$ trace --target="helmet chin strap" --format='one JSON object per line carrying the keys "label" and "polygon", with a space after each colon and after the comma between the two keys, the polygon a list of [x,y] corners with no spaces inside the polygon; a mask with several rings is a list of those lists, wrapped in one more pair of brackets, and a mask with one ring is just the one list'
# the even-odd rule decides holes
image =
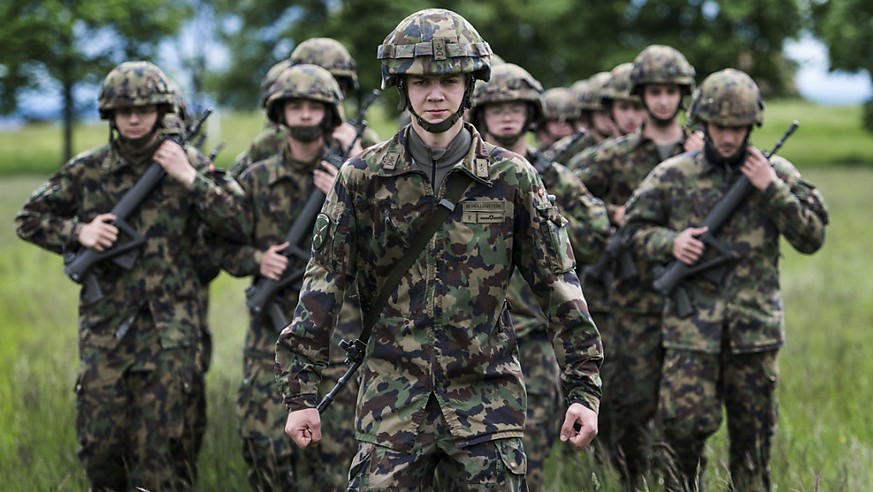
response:
{"label": "helmet chin strap", "polygon": [[454,113],[444,120],[438,123],[430,123],[426,121],[418,114],[414,110],[409,102],[405,80],[400,80],[398,84],[398,91],[400,92],[401,106],[404,106],[415,119],[420,126],[427,132],[437,134],[445,132],[451,128],[463,115],[465,110],[470,107],[470,103],[474,85],[474,80],[472,76],[468,76],[462,101],[458,109]]}

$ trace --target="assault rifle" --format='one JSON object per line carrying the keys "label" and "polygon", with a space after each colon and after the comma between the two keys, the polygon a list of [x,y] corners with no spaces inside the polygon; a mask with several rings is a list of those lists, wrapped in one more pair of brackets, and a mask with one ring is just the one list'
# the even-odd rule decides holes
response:
{"label": "assault rifle", "polygon": [[[91,248],[83,248],[64,256],[64,272],[74,281],[84,285],[85,302],[91,304],[100,300],[103,296],[93,270],[95,266],[105,260],[110,259],[119,266],[127,270],[132,268],[138,256],[138,248],[145,243],[146,237],[140,234],[128,223],[128,219],[135,213],[143,202],[166,176],[166,172],[162,166],[156,162],[152,162],[135,184],[125,193],[117,204],[110,211],[116,218],[111,223],[131,238],[126,242],[117,241],[113,246],[101,252]],[[175,134],[165,138],[174,141],[184,148],[192,138],[198,134],[203,124],[212,112],[212,109],[206,109],[198,119],[184,135]]]}
{"label": "assault rifle", "polygon": [[595,280],[608,289],[613,279],[612,265],[618,264],[619,270],[619,279],[623,281],[636,277],[638,272],[632,256],[626,245],[626,233],[624,228],[620,226],[612,235],[606,246],[604,253],[594,264],[585,266],[582,270],[582,276],[580,280],[583,287],[591,279]]}
{"label": "assault rifle", "polygon": [[566,143],[558,147],[554,147],[559,141],[541,150],[534,150],[531,154],[530,162],[536,169],[541,177],[551,167],[556,157],[564,153],[586,135],[585,129],[580,129],[569,136]]}
{"label": "assault rifle", "polygon": [[[275,294],[286,286],[299,284],[305,272],[306,264],[310,258],[309,242],[311,241],[314,223],[323,206],[326,196],[321,190],[315,187],[285,237],[285,241],[289,244],[281,253],[290,259],[297,259],[298,268],[287,268],[279,280],[274,280],[262,277],[246,290],[246,304],[256,314],[267,313],[275,330],[280,331],[288,325],[289,321],[280,307],[274,300]],[[338,168],[344,163],[354,145],[361,137],[367,125],[364,115],[380,93],[375,90],[360,108],[358,117],[351,122],[356,128],[356,135],[350,146],[342,151],[342,155],[329,151],[323,156],[323,160]]]}
{"label": "assault rifle", "polygon": [[[722,255],[690,266],[675,259],[656,273],[653,285],[654,290],[664,296],[672,296],[676,307],[677,315],[684,318],[694,313],[687,290],[682,283],[691,276],[702,272],[706,274],[712,273],[715,267],[720,266],[733,259],[733,255],[727,245],[717,239],[715,235],[724,224],[746,200],[749,194],[753,191],[754,187],[745,175],[741,175],[703,220],[699,227],[707,227],[708,231],[699,237],[703,242],[717,249]],[[765,155],[768,160],[778,151],[800,124],[794,120],[784,134],[774,146],[772,150]],[[722,275],[707,276],[718,283]]]}

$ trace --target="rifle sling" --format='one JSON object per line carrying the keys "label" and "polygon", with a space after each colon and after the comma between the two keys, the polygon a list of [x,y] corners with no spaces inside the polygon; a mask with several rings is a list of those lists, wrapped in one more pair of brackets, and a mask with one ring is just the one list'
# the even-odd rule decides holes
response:
{"label": "rifle sling", "polygon": [[372,329],[391,295],[395,290],[403,276],[406,274],[421,252],[454,209],[472,179],[464,172],[458,171],[449,175],[446,195],[439,203],[439,207],[430,215],[420,231],[415,235],[412,243],[390,273],[364,320],[362,331],[357,342],[358,346],[365,348],[368,342]]}

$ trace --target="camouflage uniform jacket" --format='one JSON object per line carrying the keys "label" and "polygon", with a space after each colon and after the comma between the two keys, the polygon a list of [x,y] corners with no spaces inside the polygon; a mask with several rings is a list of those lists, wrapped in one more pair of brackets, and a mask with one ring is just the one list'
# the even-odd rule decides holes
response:
{"label": "camouflage uniform jacket", "polygon": [[[104,298],[91,306],[80,300],[80,336],[83,344],[113,348],[122,334],[114,331],[147,306],[160,333],[162,347],[194,346],[200,333],[201,316],[197,298],[202,287],[199,280],[195,255],[199,226],[206,225],[214,235],[231,238],[245,236],[251,224],[248,215],[240,204],[242,192],[237,183],[218,170],[196,151],[188,149],[188,157],[198,172],[191,191],[169,176],[165,177],[127,222],[147,239],[130,271],[105,260],[94,269]],[[133,165],[121,158],[108,145],[77,155],[32,194],[16,218],[18,234],[24,239],[56,253],[75,251],[79,248],[77,240],[79,229],[100,214],[107,213],[138,180],[149,163]],[[119,242],[127,239],[122,233]]]}
{"label": "camouflage uniform jacket", "polygon": [[[548,193],[556,196],[555,205],[568,222],[570,239],[578,267],[596,261],[602,253],[610,230],[610,225],[603,202],[591,194],[584,185],[567,167],[555,162],[540,176]],[[518,336],[523,336],[533,330],[538,329],[545,330],[547,319],[521,274],[515,274],[512,279],[508,298],[510,302],[514,327]]]}
{"label": "camouflage uniform jacket", "polygon": [[[610,218],[614,222],[614,215],[618,207],[625,205],[635,189],[652,169],[661,161],[656,144],[651,140],[643,136],[642,128],[635,132],[609,140],[578,155],[570,165],[578,170],[578,174],[592,194],[605,202]],[[663,305],[663,299],[648,287],[651,282],[650,270],[657,265],[635,257],[634,261],[638,273],[637,277],[622,282],[617,274],[613,275],[613,281],[609,288],[609,308],[630,312],[654,314],[660,313]],[[684,137],[674,148],[673,156],[684,152]]]}
{"label": "camouflage uniform jacket", "polygon": [[[506,290],[515,267],[522,272],[548,314],[550,335],[559,362],[568,399],[597,410],[600,396],[599,366],[603,355],[598,333],[589,316],[579,286],[564,218],[551,206],[535,170],[521,156],[484,143],[472,125],[466,125],[474,138],[467,156],[448,174],[467,173],[472,181],[457,206],[404,277],[372,330],[363,371],[356,423],[357,439],[407,451],[413,447],[430,395],[435,395],[452,434],[462,445],[523,435],[526,401],[515,337],[505,305]],[[390,140],[369,149],[342,167],[316,226],[313,250],[294,320],[277,342],[277,379],[291,411],[315,406],[319,370],[326,363],[328,343],[344,291],[356,274],[363,311],[367,312],[395,263],[402,257],[410,240],[437,205],[447,186],[444,180],[436,197],[426,176],[412,161],[406,149],[408,126]]]}
{"label": "camouflage uniform jacket", "polygon": [[[564,151],[555,157],[555,162],[568,166],[573,157],[594,146],[598,145],[602,140],[592,132],[588,132]],[[554,144],[557,147],[563,147],[572,137],[572,135],[563,138]]]}
{"label": "camouflage uniform jacket", "polygon": [[[762,192],[754,188],[749,198],[715,235],[730,249],[733,257],[721,282],[716,284],[700,275],[687,279],[685,284],[694,306],[694,315],[684,319],[678,318],[668,300],[663,323],[664,346],[713,353],[720,352],[725,329],[732,352],[750,352],[776,349],[784,343],[783,308],[779,282],[780,234],[799,252],[810,254],[818,250],[824,242],[824,228],[828,221],[828,213],[822,197],[817,189],[803,179],[791,163],[778,156],[771,159],[779,179]],[[628,206],[627,222],[637,248],[646,258],[662,263],[670,262],[675,235],[688,227],[696,227],[741,175],[740,171],[709,163],[701,151],[669,159],[657,167],[635,193]],[[720,253],[708,246],[702,262]]]}

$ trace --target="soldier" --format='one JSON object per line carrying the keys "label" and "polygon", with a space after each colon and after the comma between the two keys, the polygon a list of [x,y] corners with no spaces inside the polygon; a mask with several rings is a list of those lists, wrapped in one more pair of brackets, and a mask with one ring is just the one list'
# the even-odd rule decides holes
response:
{"label": "soldier", "polygon": [[[338,83],[345,99],[360,90],[357,75],[357,64],[346,48],[337,39],[318,37],[302,41],[292,52],[288,59],[279,61],[268,71],[261,84],[261,106],[265,108],[266,94],[275,78],[287,67],[299,64],[312,64],[327,69]],[[238,177],[244,169],[253,163],[267,158],[279,153],[287,138],[285,126],[270,123],[253,141],[248,151],[238,155],[230,171],[233,176]],[[350,124],[345,122],[335,129],[335,138],[339,140],[350,141],[358,131]],[[365,148],[378,142],[378,137],[372,129],[367,128],[361,137],[361,148]],[[345,111],[340,108],[341,114]]]}
{"label": "soldier", "polygon": [[[469,114],[485,142],[503,147],[528,158],[535,166],[548,192],[556,197],[555,204],[568,221],[567,225],[577,264],[582,264],[595,260],[602,250],[609,232],[609,223],[603,203],[591,195],[577,177],[563,165],[546,161],[543,155],[527,147],[524,136],[542,116],[542,85],[526,71],[514,63],[492,67],[491,79],[487,82],[478,81],[473,96],[473,106]],[[558,412],[560,395],[560,369],[547,332],[548,320],[522,275],[516,272],[512,277],[508,294],[528,399],[528,405],[525,424],[524,449],[527,456],[527,479],[529,490],[544,490],[544,463],[550,452],[558,429],[554,422],[554,415]]]}
{"label": "soldier", "polygon": [[[316,225],[312,251],[295,317],[277,341],[277,378],[290,411],[285,430],[300,447],[321,441],[317,388],[320,369],[326,362],[331,333],[346,287],[357,282],[365,314],[378,316],[367,340],[355,425],[359,448],[349,473],[349,490],[416,489],[438,482],[445,490],[483,486],[515,490],[524,488],[526,460],[522,445],[526,400],[516,343],[505,302],[511,271],[520,269],[548,316],[550,336],[562,370],[568,403],[560,438],[581,449],[596,435],[600,354],[599,335],[587,312],[577,277],[564,219],[550,203],[535,170],[521,156],[483,142],[475,128],[462,120],[476,80],[489,80],[491,48],[462,16],[444,9],[425,9],[404,19],[379,47],[383,89],[396,85],[403,105],[410,110],[413,122],[390,139],[365,151],[342,167]],[[437,208],[446,210],[435,235],[420,233],[424,223]],[[416,238],[423,252],[413,251],[411,268],[391,273]],[[385,300],[384,308],[373,304],[390,275],[399,275],[390,290],[377,298]]]}
{"label": "soldier", "polygon": [[568,88],[559,87],[546,90],[543,95],[543,102],[544,114],[541,122],[537,125],[536,132],[537,141],[541,149],[549,147],[559,140],[572,134],[576,131],[576,124],[581,116],[581,110],[575,94]]}
{"label": "soldier", "polygon": [[130,270],[104,260],[93,272],[103,297],[94,303],[83,290],[79,308],[79,342],[80,372],[76,384],[78,454],[93,490],[174,490],[190,487],[175,461],[186,458],[176,453],[186,428],[185,413],[194,371],[201,324],[200,289],[194,256],[198,227],[205,223],[215,235],[230,238],[246,234],[251,222],[240,202],[242,190],[193,149],[185,149],[168,137],[179,132],[179,126],[164,119],[174,108],[174,96],[162,71],[152,63],[139,61],[119,64],[106,76],[97,99],[101,118],[110,121],[110,144],[78,155],[33,193],[15,219],[19,236],[55,253],[69,253],[84,247],[103,252],[124,241],[110,210],[134,185],[154,161],[168,174],[143,201],[128,223],[146,240]]}
{"label": "soldier", "polygon": [[[640,487],[650,466],[652,437],[650,427],[655,414],[662,361],[661,326],[662,298],[648,287],[651,283],[650,270],[657,265],[640,258],[631,258],[635,272],[618,270],[607,276],[610,323],[603,335],[607,361],[603,370],[605,392],[601,417],[602,433],[598,441],[604,446],[604,451],[631,487]],[[579,155],[582,179],[592,192],[606,202],[612,224],[619,229],[624,223],[624,206],[634,190],[657,163],[700,144],[699,140],[686,140],[688,135],[676,119],[684,96],[690,95],[694,85],[694,69],[680,52],[668,46],[651,45],[640,52],[630,69],[621,69],[628,77],[613,74],[612,98],[639,98],[646,110],[646,121],[639,130],[604,143]],[[626,237],[620,228],[616,239],[626,248]],[[622,125],[613,101],[613,116],[619,129]]]}
{"label": "soldier", "polygon": [[[607,139],[617,136],[612,120],[602,104],[602,99],[604,92],[604,87],[611,77],[610,72],[599,72],[581,83],[577,83],[571,88],[577,96],[581,112],[582,121],[587,121],[585,128],[586,134],[555,157],[555,161],[568,166],[573,157],[591,147],[598,145]],[[560,148],[564,147],[571,137],[565,137],[555,145]],[[593,306],[589,305],[590,311]]]}
{"label": "soldier", "polygon": [[[290,246],[285,238],[315,188],[327,193],[337,171],[336,165],[323,160],[327,149],[337,150],[351,145],[352,141],[338,142],[333,139],[334,129],[343,122],[340,110],[343,98],[339,85],[327,70],[314,65],[301,64],[285,69],[269,89],[266,101],[267,113],[271,121],[286,128],[286,141],[282,153],[254,164],[244,171],[238,180],[244,190],[255,224],[252,236],[244,245],[224,244],[223,267],[234,276],[252,276],[255,283],[262,278],[279,280],[287,269],[296,267],[282,251]],[[250,324],[244,351],[244,378],[238,396],[239,431],[243,441],[243,456],[249,467],[248,478],[254,490],[289,490],[294,488],[332,490],[344,488],[346,473],[355,451],[354,435],[349,424],[354,414],[354,394],[351,390],[342,394],[332,409],[332,415],[344,415],[346,419],[328,420],[329,438],[320,446],[302,453],[296,452],[283,431],[287,414],[274,384],[275,343],[279,329],[265,311],[261,313],[250,312]],[[273,300],[289,319],[297,303],[299,285],[290,285],[277,292]],[[360,322],[340,325],[346,331],[338,333],[338,337],[355,336],[360,330]],[[338,354],[330,358],[341,363],[345,354]],[[310,237],[299,244],[307,251]],[[332,367],[324,371],[343,371]],[[341,352],[336,343],[331,348]]]}
{"label": "soldier", "polygon": [[[769,458],[777,420],[776,388],[778,380],[777,353],[785,338],[779,276],[780,236],[801,253],[812,254],[822,246],[828,213],[821,194],[786,160],[776,155],[769,160],[748,141],[754,125],[762,125],[763,104],[757,85],[746,73],[729,68],[708,76],[695,93],[687,115],[705,131],[705,147],[700,151],[684,154],[659,164],[640,186],[627,206],[627,223],[637,251],[646,258],[663,263],[674,259],[686,265],[698,264],[722,253],[731,258],[720,281],[716,283],[699,274],[685,280],[694,312],[683,319],[669,300],[663,312],[664,369],[661,382],[658,418],[675,467],[666,473],[668,490],[697,490],[705,466],[704,443],[721,426],[723,405],[727,416],[732,490],[770,490]],[[735,181],[744,177],[750,182],[750,195],[715,234],[725,250],[705,247],[707,229],[697,227]]]}

